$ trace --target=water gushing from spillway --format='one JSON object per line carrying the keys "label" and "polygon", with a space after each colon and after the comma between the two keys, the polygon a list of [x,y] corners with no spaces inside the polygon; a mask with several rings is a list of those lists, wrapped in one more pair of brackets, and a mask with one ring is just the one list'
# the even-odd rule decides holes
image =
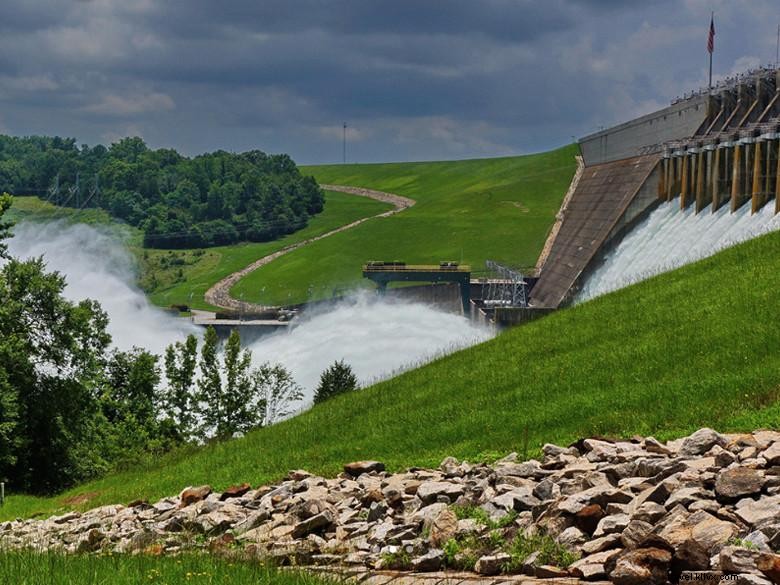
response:
{"label": "water gushing from spillway", "polygon": [[681,211],[678,199],[660,205],[626,235],[614,250],[609,252],[603,262],[587,279],[577,298],[577,302],[584,301],[711,255],[725,248],[780,228],[780,215],[774,214],[774,201],[764,207],[752,216],[750,204],[744,205],[732,214],[727,203],[713,214],[707,209],[695,215],[693,206]]}
{"label": "water gushing from spillway", "polygon": [[[464,318],[443,312],[422,304],[389,303],[366,297],[359,297],[304,318],[290,331],[264,337],[250,345],[255,363],[279,362],[286,366],[306,391],[305,402],[309,402],[321,372],[335,360],[343,359],[351,365],[362,383],[388,376],[397,370],[490,338],[490,331],[472,324]],[[83,225],[22,223],[14,228],[14,236],[9,242],[10,254],[20,258],[43,256],[49,270],[57,270],[66,277],[65,296],[74,301],[89,298],[99,301],[110,318],[109,331],[117,348],[126,350],[138,345],[160,355],[168,345],[200,330],[185,319],[175,317],[150,304],[144,294],[135,285],[135,268],[132,256],[115,233]]]}

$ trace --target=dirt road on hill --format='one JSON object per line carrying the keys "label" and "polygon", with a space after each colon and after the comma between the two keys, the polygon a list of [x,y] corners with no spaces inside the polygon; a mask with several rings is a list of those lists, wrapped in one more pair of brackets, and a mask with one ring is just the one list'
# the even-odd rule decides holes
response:
{"label": "dirt road on hill", "polygon": [[288,246],[268,255],[261,257],[244,268],[229,275],[218,282],[208,289],[205,295],[206,302],[214,306],[229,310],[250,313],[266,310],[270,307],[238,300],[230,296],[230,290],[240,279],[257,269],[268,264],[276,259],[309,244],[355,227],[370,219],[390,216],[400,212],[414,205],[416,200],[395,194],[357,187],[337,185],[320,185],[322,189],[370,198],[379,201],[392,204],[394,209],[372,216],[360,219],[325,233]]}

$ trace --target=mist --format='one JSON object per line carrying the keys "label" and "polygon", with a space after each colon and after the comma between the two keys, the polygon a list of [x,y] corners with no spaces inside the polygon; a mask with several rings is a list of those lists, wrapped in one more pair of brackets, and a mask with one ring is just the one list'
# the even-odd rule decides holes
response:
{"label": "mist", "polygon": [[[306,392],[304,402],[310,402],[320,373],[336,360],[343,359],[352,366],[362,384],[386,377],[399,370],[422,363],[440,355],[486,340],[492,335],[490,330],[471,324],[467,319],[420,304],[381,301],[369,295],[363,295],[334,305],[326,311],[304,316],[290,330],[263,337],[249,345],[255,365],[265,362],[283,363]],[[186,319],[173,316],[151,304],[135,283],[137,271],[134,259],[117,231],[80,224],[23,222],[14,227],[14,237],[8,241],[10,254],[21,259],[43,256],[49,271],[56,270],[66,278],[65,297],[75,302],[87,298],[98,301],[110,318],[108,329],[117,348],[127,350],[137,346],[161,355],[170,343],[182,340],[190,333],[201,334],[202,330]]]}

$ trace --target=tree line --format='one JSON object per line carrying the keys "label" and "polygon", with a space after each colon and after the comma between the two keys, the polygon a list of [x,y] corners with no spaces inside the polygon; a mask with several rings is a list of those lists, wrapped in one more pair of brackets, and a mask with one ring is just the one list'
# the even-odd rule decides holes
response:
{"label": "tree line", "polygon": [[108,147],[79,145],[71,138],[36,136],[22,138],[0,135],[0,192],[23,195],[32,194],[48,198],[54,204],[69,207],[97,207],[144,231],[144,246],[162,248],[185,248],[227,245],[242,241],[269,241],[306,227],[309,218],[323,210],[325,196],[314,179],[303,175],[289,156],[268,154],[255,150],[237,154],[219,151],[188,158],[171,149],[149,149],[142,139],[137,137],[124,138]]}

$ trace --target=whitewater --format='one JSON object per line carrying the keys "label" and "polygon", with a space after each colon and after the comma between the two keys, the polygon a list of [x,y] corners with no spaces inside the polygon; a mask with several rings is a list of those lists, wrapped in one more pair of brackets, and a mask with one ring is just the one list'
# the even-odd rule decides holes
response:
{"label": "whitewater", "polygon": [[631,230],[614,249],[601,259],[602,263],[587,279],[577,298],[577,303],[587,300],[714,254],[725,248],[780,228],[780,215],[775,215],[773,201],[753,215],[749,204],[744,205],[732,214],[728,204],[713,213],[708,209],[696,214],[692,206],[680,211],[679,199],[662,204],[651,212],[645,219]]}
{"label": "whitewater", "polygon": [[[336,360],[343,359],[352,366],[361,383],[366,384],[453,351],[489,339],[493,331],[473,324],[465,318],[416,303],[384,302],[369,294],[352,298],[310,315],[305,314],[291,330],[263,337],[248,346],[257,365],[265,362],[280,363],[290,370],[305,392],[303,404],[310,402],[321,372]],[[14,237],[9,240],[9,253],[18,258],[43,257],[49,270],[56,270],[66,278],[65,296],[73,301],[89,298],[99,302],[110,318],[108,330],[116,347],[123,350],[141,347],[160,355],[170,343],[182,340],[190,333],[200,335],[203,331],[187,319],[175,317],[151,304],[136,284],[136,265],[121,236],[115,231],[79,224],[22,222],[14,228]]]}

